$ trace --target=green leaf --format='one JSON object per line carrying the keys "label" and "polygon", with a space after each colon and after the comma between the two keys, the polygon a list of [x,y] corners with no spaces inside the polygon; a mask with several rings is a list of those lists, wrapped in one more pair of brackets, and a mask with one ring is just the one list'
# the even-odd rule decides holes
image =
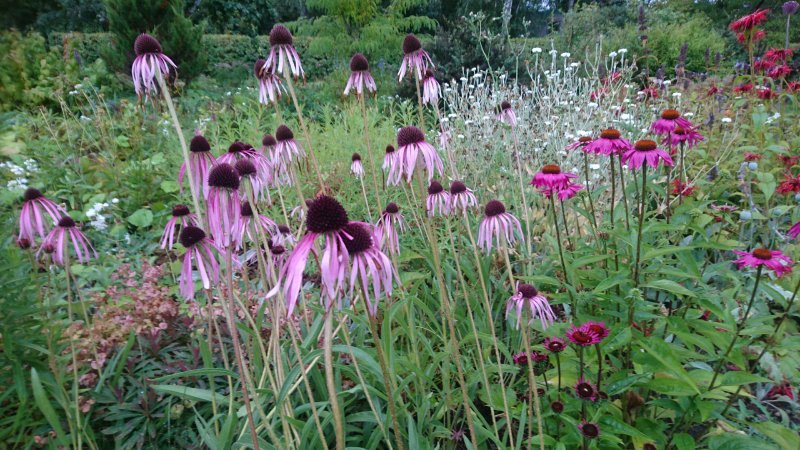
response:
{"label": "green leaf", "polygon": [[135,226],[142,228],[148,227],[152,223],[153,219],[153,213],[148,209],[140,209],[135,211],[132,215],[128,217],[128,221]]}
{"label": "green leaf", "polygon": [[692,450],[696,449],[696,445],[695,441],[693,437],[687,433],[678,433],[673,437],[673,442],[677,450]]}
{"label": "green leaf", "polygon": [[31,382],[35,403],[57,435],[57,439],[63,444],[66,445],[64,439],[66,435],[62,427],[58,416],[52,406],[45,392],[36,369],[32,367],[31,372]]}
{"label": "green leaf", "polygon": [[683,286],[679,284],[674,281],[666,279],[660,280],[655,280],[643,286],[666,291],[679,296],[691,297],[695,297],[696,294]]}
{"label": "green leaf", "polygon": [[213,395],[218,404],[227,403],[227,397],[211,391],[207,389],[191,388],[186,386],[170,385],[151,385],[152,389],[157,392],[173,395],[185,399],[196,401],[202,401],[211,402]]}
{"label": "green leaf", "polygon": [[765,382],[770,381],[766,378],[741,371],[731,371],[724,374],[720,379],[719,386],[736,386],[760,382]]}
{"label": "green leaf", "polygon": [[166,193],[174,193],[179,191],[179,186],[177,182],[172,180],[165,180],[160,183],[160,185],[161,189]]}
{"label": "green leaf", "polygon": [[153,379],[153,381],[161,382],[176,378],[195,377],[220,376],[230,376],[234,377],[237,375],[233,372],[222,368],[215,368],[210,368],[197,369],[181,372],[171,374],[159,377]]}
{"label": "green leaf", "polygon": [[608,415],[604,415],[599,421],[601,425],[601,429],[605,431],[611,431],[615,434],[623,434],[629,436],[647,440],[649,441],[650,437],[637,430],[637,429]]}
{"label": "green leaf", "polygon": [[639,345],[652,357],[661,363],[672,374],[683,381],[685,385],[690,386],[697,394],[701,393],[674,353],[670,345],[659,339],[650,339],[639,341]]}
{"label": "green leaf", "polygon": [[760,423],[755,423],[751,424],[753,427],[779,445],[784,450],[795,450],[800,449],[800,438],[795,430],[793,431],[775,422],[764,422]]}
{"label": "green leaf", "polygon": [[671,254],[679,252],[692,250],[696,247],[692,246],[685,246],[681,247],[677,246],[667,246],[659,248],[648,250],[642,257],[642,261],[646,261],[657,257]]}
{"label": "green leaf", "polygon": [[681,379],[671,378],[656,378],[651,380],[645,384],[646,387],[656,392],[673,396],[688,396],[696,394],[696,387],[693,385],[689,385]]}

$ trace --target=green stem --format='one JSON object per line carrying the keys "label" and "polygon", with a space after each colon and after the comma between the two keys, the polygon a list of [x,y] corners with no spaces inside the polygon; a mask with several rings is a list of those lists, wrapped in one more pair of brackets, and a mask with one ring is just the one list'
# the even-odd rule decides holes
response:
{"label": "green stem", "polygon": [[646,205],[647,166],[648,164],[642,164],[642,185],[640,203],[636,247],[636,251],[633,279],[635,288],[639,286],[640,270],[641,247],[643,223]]}

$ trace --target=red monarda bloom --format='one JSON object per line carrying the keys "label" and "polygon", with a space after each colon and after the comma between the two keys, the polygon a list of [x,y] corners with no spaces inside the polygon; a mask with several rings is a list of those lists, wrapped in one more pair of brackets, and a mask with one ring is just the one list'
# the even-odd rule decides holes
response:
{"label": "red monarda bloom", "polygon": [[759,86],[756,90],[757,95],[760,99],[767,100],[777,97],[777,94],[768,87],[764,86]]}
{"label": "red monarda bloom", "polygon": [[590,330],[573,325],[565,334],[568,339],[573,343],[582,346],[590,346],[598,343],[602,340],[596,333]]}
{"label": "red monarda bloom", "polygon": [[664,135],[671,133],[678,127],[684,128],[684,130],[693,128],[692,122],[682,117],[678,111],[673,109],[666,109],[661,114],[660,118],[653,122],[650,128],[655,134]]}
{"label": "red monarda bloom", "polygon": [[35,242],[37,235],[43,240],[47,235],[47,231],[54,223],[58,222],[60,217],[67,215],[66,211],[55,203],[47,198],[38,190],[34,188],[28,188],[23,195],[23,204],[21,210],[19,221],[19,230],[18,240],[26,239],[29,245]]}
{"label": "red monarda bloom", "polygon": [[134,51],[136,55],[131,68],[133,82],[136,94],[139,98],[156,92],[156,71],[160,72],[163,78],[168,76],[170,67],[177,70],[177,67],[171,59],[162,52],[162,47],[157,39],[147,34],[140,34],[136,39],[134,45]]}
{"label": "red monarda bloom", "polygon": [[191,213],[189,209],[186,205],[179,204],[172,207],[172,214],[165,227],[164,233],[161,240],[161,248],[169,250],[173,247],[175,240],[175,234],[178,229],[182,230],[184,228],[188,226],[198,226],[198,220],[196,215]]}
{"label": "red monarda bloom", "polygon": [[265,66],[270,68],[271,72],[280,75],[285,73],[284,68],[290,71],[295,78],[305,75],[304,74],[299,56],[293,45],[293,37],[290,31],[282,24],[275,24],[269,34],[269,40],[271,48]]}
{"label": "red monarda bloom", "polygon": [[[189,157],[189,166],[188,168],[191,172],[194,183],[195,192],[199,193],[202,192],[204,198],[208,196],[208,185],[207,181],[209,170],[217,162],[212,154],[210,145],[206,138],[201,135],[197,135],[192,138],[189,147],[190,152]],[[180,189],[182,193],[184,176],[187,170],[186,163],[182,163],[178,176],[178,181]]]}
{"label": "red monarda bloom", "polygon": [[599,137],[584,147],[584,151],[588,153],[601,154],[607,156],[614,154],[622,154],[632,148],[630,142],[622,138],[620,132],[615,129],[606,129],[601,132]]}
{"label": "red monarda bloom", "polygon": [[484,209],[485,215],[479,227],[479,232],[477,244],[488,253],[492,250],[493,242],[496,242],[498,246],[502,246],[504,241],[508,245],[512,245],[515,241],[517,235],[523,241],[523,236],[520,223],[518,219],[506,211],[505,206],[499,200],[492,200],[486,204]]}
{"label": "red monarda bloom", "polygon": [[793,261],[787,256],[780,251],[774,251],[764,248],[758,248],[750,252],[742,251],[735,251],[733,252],[741,257],[733,262],[741,269],[748,267],[752,268],[765,267],[773,271],[778,278],[792,271],[792,267]]}
{"label": "red monarda bloom", "polygon": [[273,72],[271,67],[267,66],[265,59],[258,59],[254,65],[254,72],[255,76],[259,81],[259,100],[260,104],[267,105],[277,102],[285,91],[281,81],[280,77]]}
{"label": "red monarda bloom", "polygon": [[733,32],[742,33],[748,31],[763,23],[767,20],[768,9],[760,9],[751,14],[740,18],[731,23],[729,27]]}
{"label": "red monarda bloom", "polygon": [[506,319],[513,310],[516,318],[516,327],[519,328],[519,325],[523,319],[523,311],[528,308],[530,315],[527,323],[530,324],[534,319],[538,318],[542,326],[542,330],[546,330],[549,325],[556,321],[556,317],[546,297],[540,294],[538,290],[533,286],[529,284],[523,284],[517,283],[517,292],[507,300],[506,307]]}
{"label": "red monarda bloom", "polygon": [[210,289],[213,283],[218,283],[220,270],[214,251],[215,245],[211,239],[207,238],[203,229],[190,225],[182,229],[179,240],[186,251],[184,257],[179,282],[179,289],[182,296],[188,300],[193,299],[194,295],[193,266],[196,266],[204,289]]}
{"label": "red monarda bloom", "polygon": [[761,160],[763,157],[763,155],[758,154],[750,152],[745,152],[744,155],[744,160],[747,162],[752,162]]}
{"label": "red monarda bloom", "polygon": [[673,166],[673,161],[667,152],[657,147],[656,142],[651,140],[641,140],[636,142],[633,148],[627,151],[622,157],[622,162],[628,165],[630,170],[639,170],[646,163],[654,169],[658,167],[660,161],[662,161],[668,166]]}
{"label": "red monarda bloom", "polygon": [[569,173],[562,172],[560,167],[557,165],[549,164],[543,166],[541,170],[534,175],[530,184],[542,191],[547,191],[548,194],[566,187],[569,185],[572,179],[577,178],[577,175]]}
{"label": "red monarda bloom", "polygon": [[426,51],[422,47],[420,40],[414,34],[409,34],[405,36],[402,45],[402,50],[404,55],[400,65],[398,76],[401,82],[407,72],[415,74],[417,79],[421,81],[426,70],[434,66],[430,57]]}
{"label": "red monarda bloom", "polygon": [[440,86],[434,75],[433,71],[427,68],[422,80],[422,98],[423,104],[430,104],[437,105],[440,95]]}
{"label": "red monarda bloom", "polygon": [[774,79],[781,79],[786,77],[792,73],[792,68],[786,64],[782,64],[774,67],[767,72],[767,76]]}
{"label": "red monarda bloom", "polygon": [[776,190],[779,193],[785,194],[792,193],[796,193],[800,192],[800,174],[794,178],[791,174],[786,174],[784,179],[781,183]]}
{"label": "red monarda bloom", "polygon": [[791,386],[787,381],[783,383],[774,385],[766,394],[766,398],[771,399],[775,399],[781,396],[785,396],[792,400],[796,398],[793,390]]}
{"label": "red monarda bloom", "polygon": [[747,82],[734,87],[733,90],[734,93],[743,93],[750,92],[753,88],[753,84],[749,82]]}
{"label": "red monarda bloom", "polygon": [[684,183],[677,179],[672,180],[672,187],[671,194],[676,195],[681,195],[685,197],[691,196],[694,192],[695,188],[693,184],[689,183]]}
{"label": "red monarda bloom", "polygon": [[350,63],[351,73],[349,77],[345,88],[343,94],[345,96],[349,95],[349,92],[354,89],[357,96],[363,95],[364,90],[372,94],[378,90],[375,82],[369,71],[369,65],[368,61],[362,53],[357,53],[352,56]]}
{"label": "red monarda bloom", "polygon": [[496,116],[497,120],[513,127],[517,126],[517,117],[509,101],[503,101],[499,107]]}
{"label": "red monarda bloom", "polygon": [[399,212],[399,208],[396,203],[390,202],[386,207],[376,225],[376,234],[381,248],[386,249],[391,253],[398,256],[400,252],[399,237],[399,232],[404,231],[406,227],[403,215]]}
{"label": "red monarda bloom", "polygon": [[449,214],[450,193],[444,189],[442,185],[437,181],[435,180],[431,182],[428,188],[428,194],[426,200],[426,209],[429,217],[433,217],[438,214],[443,216]]}
{"label": "red monarda bloom", "polygon": [[789,48],[771,48],[765,52],[763,56],[763,60],[768,60],[774,62],[784,62],[791,58],[793,54],[793,49]]}

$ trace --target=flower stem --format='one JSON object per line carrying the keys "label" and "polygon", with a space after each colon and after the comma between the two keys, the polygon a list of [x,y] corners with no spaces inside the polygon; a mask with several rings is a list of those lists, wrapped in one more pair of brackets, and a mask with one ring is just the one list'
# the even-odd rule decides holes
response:
{"label": "flower stem", "polygon": [[567,286],[567,291],[571,301],[571,315],[574,321],[577,315],[577,302],[570,289],[569,290],[570,283],[569,276],[563,253],[561,233],[558,225],[557,214],[555,205],[554,194],[551,193],[549,197],[550,201],[554,227],[556,232],[559,255],[564,275],[565,283]]}
{"label": "flower stem", "polygon": [[284,71],[284,77],[286,80],[288,89],[298,116],[298,119],[306,141],[306,146],[309,155],[318,180],[320,190],[325,191],[325,187],[315,154],[312,145],[309,132],[302,113],[295,91],[291,75],[288,73],[289,69],[287,64]]}
{"label": "flower stem", "polygon": [[324,362],[326,383],[329,395],[329,400],[331,407],[331,413],[333,416],[337,450],[345,450],[345,443],[344,428],[334,376],[334,371],[332,350],[333,328],[333,309],[331,306],[325,314],[324,331]]}
{"label": "flower stem", "polygon": [[593,200],[589,174],[589,167],[588,154],[585,152],[583,152],[584,160],[584,174],[586,186],[587,195],[590,208],[591,216],[591,223],[593,227],[593,233],[596,237],[596,232],[598,227],[595,209]]}
{"label": "flower stem", "polygon": [[638,223],[635,263],[633,269],[633,279],[635,288],[639,286],[640,270],[641,247],[643,223],[646,205],[647,166],[648,164],[642,164],[642,184]]}
{"label": "flower stem", "polygon": [[364,133],[364,138],[368,156],[369,158],[367,165],[370,172],[373,184],[374,194],[376,198],[378,207],[380,208],[382,204],[380,193],[381,191],[378,186],[376,174],[376,161],[372,152],[371,145],[366,107],[365,102],[365,95],[357,95],[359,100],[362,117]]}

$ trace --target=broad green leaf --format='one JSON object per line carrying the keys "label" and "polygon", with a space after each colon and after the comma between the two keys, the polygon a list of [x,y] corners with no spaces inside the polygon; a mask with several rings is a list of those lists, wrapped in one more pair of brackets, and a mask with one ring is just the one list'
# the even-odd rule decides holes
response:
{"label": "broad green leaf", "polygon": [[731,371],[724,374],[720,379],[719,386],[736,386],[760,382],[765,382],[769,381],[768,379],[760,376],[742,371]]}
{"label": "broad green leaf", "polygon": [[144,228],[150,226],[153,220],[153,213],[148,209],[140,209],[135,211],[132,215],[128,217],[128,222],[140,228]]}
{"label": "broad green leaf", "polygon": [[165,180],[160,183],[160,185],[161,189],[166,193],[174,193],[179,191],[179,186],[177,182],[173,180]]}
{"label": "broad green leaf", "polygon": [[236,377],[235,373],[229,370],[222,368],[218,368],[208,367],[210,368],[197,369],[181,372],[171,374],[159,377],[153,379],[153,381],[161,382],[176,378],[193,377],[223,376],[229,376]]}
{"label": "broad green leaf", "polygon": [[663,290],[679,296],[694,297],[696,296],[696,294],[683,286],[679,284],[674,281],[666,279],[662,279],[660,280],[655,280],[644,285],[644,287],[649,287],[655,289]]}
{"label": "broad green leaf", "polygon": [[58,416],[52,406],[42,385],[37,371],[35,368],[31,368],[31,381],[34,398],[36,405],[45,417],[50,425],[57,434],[58,441],[65,444],[64,438],[66,437]]}
{"label": "broad green leaf", "polygon": [[652,357],[659,361],[668,370],[674,375],[685,383],[685,385],[690,386],[697,394],[701,393],[691,378],[683,367],[675,354],[669,344],[659,339],[639,340],[639,345]]}
{"label": "broad green leaf", "polygon": [[796,432],[785,427],[778,423],[772,422],[763,422],[750,424],[760,432],[772,440],[784,450],[795,450],[800,449],[800,438]]}
{"label": "broad green leaf", "polygon": [[696,394],[696,388],[694,385],[690,385],[680,379],[674,378],[665,378],[656,378],[644,384],[648,388],[656,392],[673,396],[688,396]]}
{"label": "broad green leaf", "polygon": [[695,441],[693,437],[687,433],[678,433],[673,437],[673,442],[677,450],[696,450],[696,445]]}
{"label": "broad green leaf", "polygon": [[152,389],[157,392],[174,395],[178,397],[194,401],[203,401],[210,402],[213,395],[218,404],[227,403],[227,397],[218,393],[214,393],[209,390],[176,385],[151,385]]}

